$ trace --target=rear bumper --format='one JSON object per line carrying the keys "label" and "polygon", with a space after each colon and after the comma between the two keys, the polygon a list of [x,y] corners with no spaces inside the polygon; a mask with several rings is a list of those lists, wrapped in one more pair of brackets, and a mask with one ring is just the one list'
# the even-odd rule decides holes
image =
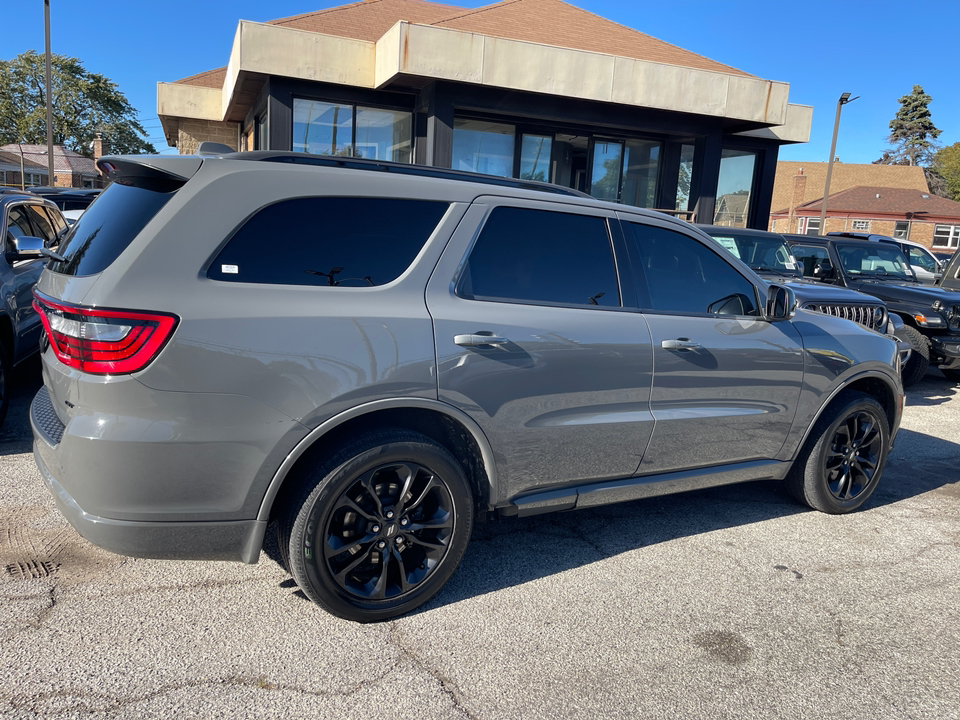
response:
{"label": "rear bumper", "polygon": [[47,392],[43,388],[31,403],[30,420],[34,436],[33,450],[36,464],[60,511],[81,536],[98,546],[114,553],[135,557],[162,559],[201,560],[222,560],[256,563],[259,558],[267,522],[255,520],[209,521],[147,521],[118,519],[100,516],[85,511],[57,478],[60,461],[57,451],[64,434],[64,427],[52,412]]}

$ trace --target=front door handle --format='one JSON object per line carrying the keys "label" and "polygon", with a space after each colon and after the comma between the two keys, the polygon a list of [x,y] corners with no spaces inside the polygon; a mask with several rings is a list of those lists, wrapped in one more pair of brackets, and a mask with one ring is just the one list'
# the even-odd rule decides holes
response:
{"label": "front door handle", "polygon": [[480,334],[461,334],[454,337],[454,343],[459,346],[472,347],[487,345],[501,345],[510,342],[505,338],[492,335]]}
{"label": "front door handle", "polygon": [[661,344],[662,348],[670,350],[684,350],[700,348],[700,344],[689,340],[688,338],[681,338],[673,340],[663,340]]}

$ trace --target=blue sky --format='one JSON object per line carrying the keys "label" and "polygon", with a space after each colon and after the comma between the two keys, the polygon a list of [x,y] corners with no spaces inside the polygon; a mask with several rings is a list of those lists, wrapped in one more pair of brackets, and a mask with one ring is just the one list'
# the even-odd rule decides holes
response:
{"label": "blue sky", "polygon": [[[783,147],[780,159],[814,162],[828,160],[837,100],[845,90],[861,98],[844,107],[837,150],[841,162],[872,163],[887,147],[888,125],[899,107],[898,99],[919,83],[934,98],[930,106],[934,123],[943,131],[938,141],[945,146],[960,141],[960,81],[957,76],[956,35],[960,25],[960,0],[931,0],[918,7],[887,0],[809,0],[797,4],[754,0],[673,0],[669,3],[634,0],[576,0],[576,5],[601,16],[763,78],[790,82],[790,102],[814,106],[814,120],[810,144]],[[275,0],[266,3],[249,0],[168,0],[158,3],[129,0],[51,0],[52,51],[80,58],[88,69],[113,79],[137,109],[156,149],[168,152],[156,114],[156,82],[172,81],[226,64],[238,20],[265,21],[345,4],[320,0]],[[3,0],[4,27],[0,58],[8,60],[29,49],[44,51],[44,5],[42,0]],[[476,8],[489,3],[448,0],[444,4]]]}

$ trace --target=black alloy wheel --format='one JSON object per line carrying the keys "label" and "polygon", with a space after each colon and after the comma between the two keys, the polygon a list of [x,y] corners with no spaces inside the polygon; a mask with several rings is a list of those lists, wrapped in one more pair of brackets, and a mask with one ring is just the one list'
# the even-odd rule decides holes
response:
{"label": "black alloy wheel", "polygon": [[828,487],[833,497],[842,502],[854,501],[873,484],[883,452],[883,437],[880,427],[880,423],[874,415],[869,412],[863,411],[846,416],[836,429],[824,458],[822,471],[825,475]]}
{"label": "black alloy wheel", "polygon": [[832,514],[851,512],[864,504],[872,494],[880,480],[890,446],[890,434],[889,421],[880,403],[873,397],[860,392],[849,390],[842,393],[833,401],[814,426],[786,479],[787,488],[796,499],[815,509]]}
{"label": "black alloy wheel", "polygon": [[280,545],[289,570],[305,595],[335,615],[360,622],[385,620],[408,612],[430,600],[444,585],[460,563],[472,531],[473,499],[468,482],[457,460],[443,446],[416,432],[397,430],[370,435],[353,442],[301,479],[298,493],[285,501],[285,510],[278,525]]}

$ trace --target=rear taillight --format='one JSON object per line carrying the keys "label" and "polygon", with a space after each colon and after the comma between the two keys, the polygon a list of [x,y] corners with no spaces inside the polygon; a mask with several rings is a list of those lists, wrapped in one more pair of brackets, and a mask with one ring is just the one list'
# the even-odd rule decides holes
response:
{"label": "rear taillight", "polygon": [[178,321],[176,316],[158,313],[82,307],[60,303],[35,290],[34,307],[40,316],[55,354],[65,365],[92,374],[128,374],[142,370],[154,359],[172,335]]}

